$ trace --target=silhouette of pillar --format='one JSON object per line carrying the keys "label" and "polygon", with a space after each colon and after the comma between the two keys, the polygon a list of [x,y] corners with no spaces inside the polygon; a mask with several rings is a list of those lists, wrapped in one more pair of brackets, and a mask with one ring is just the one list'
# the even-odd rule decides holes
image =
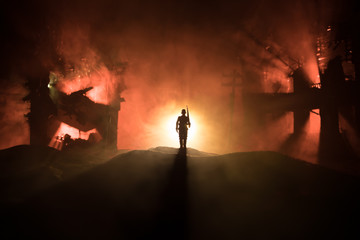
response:
{"label": "silhouette of pillar", "polygon": [[55,107],[51,100],[49,96],[49,89],[47,88],[48,78],[48,74],[43,73],[43,77],[29,78],[27,84],[29,90],[29,94],[22,100],[30,102],[30,112],[25,115],[28,119],[29,126],[30,132],[30,145],[48,145],[51,139],[48,135],[48,125],[49,115],[56,113]]}
{"label": "silhouette of pillar", "polygon": [[232,81],[228,83],[223,83],[222,86],[224,86],[231,87],[232,89],[230,96],[230,114],[229,133],[229,145],[232,145],[232,141],[233,121],[234,114],[235,98],[235,93],[236,87],[240,87],[241,85],[241,84],[236,82],[236,79],[242,76],[235,70],[232,73],[228,75],[224,75],[225,77],[229,77],[232,78]]}
{"label": "silhouette of pillar", "polygon": [[339,119],[338,114],[339,96],[339,92],[345,80],[340,58],[338,57],[330,60],[328,64],[324,74],[321,78],[321,84],[323,92],[323,96],[321,104],[320,112],[321,120],[321,133],[326,137],[332,138],[337,136],[339,133]]}
{"label": "silhouette of pillar", "polygon": [[118,97],[108,106],[108,117],[106,125],[105,138],[105,142],[108,149],[115,150],[117,149],[117,145],[118,127],[118,113],[120,110],[120,106],[121,102],[124,102],[124,98]]}
{"label": "silhouette of pillar", "polygon": [[[293,78],[294,96],[299,99],[303,97],[305,94],[310,88],[310,81],[309,81],[307,76],[303,69],[303,68],[300,67],[294,71],[292,76]],[[309,110],[303,109],[294,109],[294,134],[299,134],[303,132],[304,131],[304,127],[307,122],[309,118],[310,114]]]}

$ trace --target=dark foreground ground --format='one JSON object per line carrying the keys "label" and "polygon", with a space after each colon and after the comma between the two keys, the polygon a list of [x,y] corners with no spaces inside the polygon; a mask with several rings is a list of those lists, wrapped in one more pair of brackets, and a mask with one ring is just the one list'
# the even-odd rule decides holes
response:
{"label": "dark foreground ground", "polygon": [[360,239],[360,191],[360,178],[293,159],[273,152],[260,152],[236,153],[218,156],[213,156],[192,150],[192,154],[177,150],[159,149],[144,151],[133,151],[122,153],[107,161],[106,157],[83,153],[63,153],[49,148],[24,146],[19,146],[0,151],[0,206],[1,224],[0,239],[156,239]]}

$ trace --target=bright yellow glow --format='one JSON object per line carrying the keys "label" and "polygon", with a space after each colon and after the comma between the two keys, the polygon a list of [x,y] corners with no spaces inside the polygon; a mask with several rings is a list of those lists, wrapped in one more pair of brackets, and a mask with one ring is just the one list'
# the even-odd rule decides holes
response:
{"label": "bright yellow glow", "polygon": [[[176,147],[179,147],[179,136],[177,132],[176,131],[176,122],[179,115],[172,115],[164,119],[164,124],[168,130],[163,132],[167,132],[166,137],[168,139],[169,145]],[[188,136],[187,145],[190,146],[194,143],[196,142],[197,132],[197,127],[196,118],[190,116],[190,120],[191,126],[188,130]]]}
{"label": "bright yellow glow", "polygon": [[[181,108],[177,108],[169,113],[165,114],[161,114],[158,116],[162,116],[156,124],[149,129],[149,134],[153,136],[151,137],[153,140],[152,145],[153,147],[158,146],[162,146],[173,147],[177,148],[180,146],[179,141],[179,136],[176,130],[176,124],[177,118],[181,115],[180,112]],[[201,148],[201,133],[201,128],[198,124],[198,118],[196,115],[196,113],[190,112],[190,120],[191,126],[188,130],[187,147],[194,148]]]}

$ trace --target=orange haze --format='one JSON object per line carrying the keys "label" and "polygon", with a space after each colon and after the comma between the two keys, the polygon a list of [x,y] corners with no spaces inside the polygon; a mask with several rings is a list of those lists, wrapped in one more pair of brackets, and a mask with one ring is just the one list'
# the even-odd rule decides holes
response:
{"label": "orange haze", "polygon": [[[296,151],[289,148],[281,150],[292,131],[292,112],[278,117],[270,115],[264,117],[264,125],[258,126],[245,114],[242,99],[244,92],[288,93],[293,91],[292,81],[289,75],[296,64],[302,65],[313,83],[319,82],[315,52],[317,25],[326,23],[329,18],[329,6],[319,13],[319,7],[326,6],[327,1],[320,1],[316,4],[304,1],[281,1],[256,3],[214,3],[206,7],[194,4],[194,10],[170,3],[137,5],[137,3],[108,1],[97,3],[90,1],[68,5],[60,4],[55,7],[43,5],[46,22],[45,34],[33,37],[37,44],[36,55],[48,70],[58,75],[58,88],[68,94],[87,87],[94,87],[86,95],[97,103],[108,104],[120,94],[125,100],[121,105],[118,124],[118,149],[144,149],[161,145],[177,147],[178,141],[175,129],[175,123],[180,111],[188,105],[193,126],[190,130],[188,146],[209,152],[222,153],[236,151],[268,150],[282,151],[294,156],[312,161],[316,158],[320,124],[318,116],[312,113],[307,128],[307,135],[297,143]],[[21,115],[27,112],[27,106],[8,100],[5,110],[14,105],[20,113],[14,121],[6,113],[3,122],[22,123],[23,132],[29,131]],[[235,90],[233,112],[231,108],[231,87],[225,85],[233,80],[227,76],[235,70],[239,73]],[[23,138],[17,141],[17,137],[6,135],[11,141],[1,147],[29,142]],[[50,48],[55,52],[56,57],[41,50],[47,35]],[[14,24],[20,36],[33,36],[30,30]],[[113,66],[120,63],[126,63],[125,71],[120,74],[115,72]],[[40,18],[39,27],[42,31],[43,23]],[[116,88],[120,84],[124,84],[124,88]],[[269,49],[277,54],[271,54]]]}

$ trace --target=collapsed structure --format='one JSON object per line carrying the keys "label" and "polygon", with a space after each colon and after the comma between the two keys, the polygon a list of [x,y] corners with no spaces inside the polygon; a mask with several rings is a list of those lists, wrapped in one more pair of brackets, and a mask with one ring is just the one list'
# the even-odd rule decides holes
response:
{"label": "collapsed structure", "polygon": [[[91,86],[72,92],[68,94],[60,90],[57,85],[59,81],[58,76],[54,73],[47,74],[47,82],[45,76],[39,80],[29,80],[29,84],[30,94],[23,99],[30,102],[30,112],[26,115],[30,126],[30,144],[35,145],[47,145],[62,150],[74,148],[85,148],[91,146],[98,145],[109,150],[117,150],[117,143],[118,113],[121,108],[121,102],[126,101],[120,96],[124,89],[123,76],[125,65],[123,64],[112,70],[114,74],[118,79],[110,88],[116,93],[112,97],[108,104],[97,103],[88,97],[87,93],[95,88]],[[74,133],[59,132],[60,127],[64,124],[78,131],[77,137]],[[80,136],[83,133],[91,132],[86,136]]]}
{"label": "collapsed structure", "polygon": [[[351,29],[337,26],[329,27],[324,30],[326,34],[320,34],[317,40],[316,56],[318,61],[318,65],[320,82],[315,84],[311,82],[301,65],[292,70],[291,77],[293,81],[293,92],[287,93],[257,93],[243,92],[245,115],[262,121],[264,114],[273,113],[282,114],[288,112],[293,112],[293,139],[299,136],[304,132],[304,128],[309,119],[311,113],[319,115],[321,119],[319,150],[319,160],[335,157],[351,148],[351,144],[347,135],[349,130],[340,126],[339,114],[343,117],[351,127],[355,134],[359,136],[360,130],[360,75],[359,42],[356,35]],[[328,51],[334,51],[336,54],[329,54]],[[319,108],[319,112],[313,111]],[[351,66],[350,72],[348,69]]]}

